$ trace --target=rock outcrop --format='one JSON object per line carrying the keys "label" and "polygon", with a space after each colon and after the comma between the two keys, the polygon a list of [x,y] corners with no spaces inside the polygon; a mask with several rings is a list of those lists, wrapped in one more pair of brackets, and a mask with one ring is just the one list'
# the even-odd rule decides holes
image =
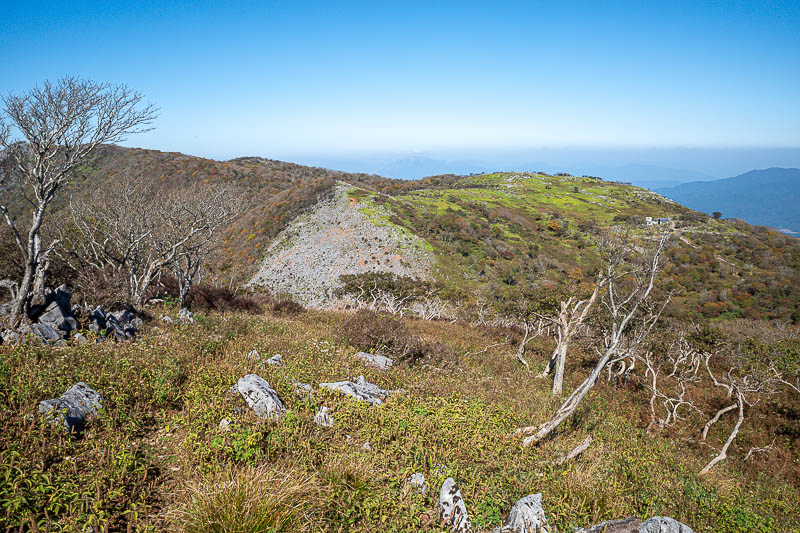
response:
{"label": "rock outcrop", "polygon": [[351,381],[345,381],[329,383],[321,383],[318,387],[327,389],[339,391],[355,399],[368,402],[372,405],[381,405],[390,393],[374,384],[367,382],[363,375],[360,375],[355,382]]}
{"label": "rock outcrop", "polygon": [[97,415],[98,409],[102,408],[102,399],[99,393],[83,382],[78,382],[67,390],[59,398],[41,401],[38,408],[40,414],[60,423],[70,432],[81,433],[90,418]]}

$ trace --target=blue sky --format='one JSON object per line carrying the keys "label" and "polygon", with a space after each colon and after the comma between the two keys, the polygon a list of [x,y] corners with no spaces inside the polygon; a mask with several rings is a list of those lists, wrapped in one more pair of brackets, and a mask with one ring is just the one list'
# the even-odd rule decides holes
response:
{"label": "blue sky", "polygon": [[252,155],[301,160],[313,154],[460,151],[544,147],[800,147],[800,2],[336,2],[157,2],[24,1],[4,4],[0,46],[0,92],[23,92],[39,82],[68,74],[126,84],[141,91],[162,109],[155,131],[131,139],[127,144],[219,158]]}

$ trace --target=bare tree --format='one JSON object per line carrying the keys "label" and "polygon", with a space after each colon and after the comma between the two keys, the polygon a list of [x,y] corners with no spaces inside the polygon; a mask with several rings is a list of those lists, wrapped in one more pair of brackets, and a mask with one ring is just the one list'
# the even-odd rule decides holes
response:
{"label": "bare tree", "polygon": [[626,357],[644,341],[660,317],[669,300],[658,306],[648,305],[660,267],[661,254],[667,242],[668,234],[664,234],[650,250],[641,250],[634,246],[628,234],[611,234],[601,241],[600,248],[605,286],[605,292],[602,302],[606,312],[607,329],[603,337],[602,349],[598,350],[598,360],[591,373],[570,395],[546,424],[520,429],[524,433],[535,433],[523,440],[523,445],[529,445],[540,441],[549,435],[568,417],[575,411],[582,400],[593,387],[605,366]]}
{"label": "bare tree", "polygon": [[[24,273],[19,283],[10,321],[15,324],[23,314],[29,311],[35,280],[39,279],[38,286],[43,288],[45,268],[49,257],[57,242],[43,244],[41,230],[48,208],[79,165],[85,163],[99,144],[120,142],[130,134],[147,131],[146,126],[156,118],[157,110],[153,105],[143,105],[143,96],[122,85],[115,86],[69,77],[60,80],[54,84],[47,82],[20,96],[9,95],[2,98],[4,109],[0,131],[0,148],[5,149],[13,161],[13,171],[20,183],[24,198],[31,210],[30,221],[26,228],[18,222],[23,213],[11,214],[8,205],[0,205],[0,210],[12,232],[24,264]],[[20,134],[20,138],[12,139],[11,127]]]}
{"label": "bare tree", "polygon": [[[703,358],[701,353],[687,339],[685,333],[681,332],[678,338],[674,340],[662,351],[644,350],[637,352],[635,357],[645,364],[645,385],[650,392],[649,406],[650,410],[650,429],[661,429],[672,426],[682,418],[681,411],[690,410],[700,413],[699,409],[687,398],[688,386],[701,382],[699,372]],[[657,402],[661,402],[662,408],[657,408]]]}
{"label": "bare tree", "polygon": [[745,419],[747,408],[751,407],[760,401],[763,396],[777,394],[782,383],[781,377],[776,377],[769,369],[757,364],[753,366],[754,360],[749,360],[741,353],[734,353],[729,368],[724,376],[718,379],[712,371],[710,363],[712,355],[708,353],[704,359],[706,370],[714,385],[724,390],[727,398],[733,402],[719,410],[706,424],[702,432],[702,440],[706,441],[710,429],[726,414],[732,411],[737,411],[737,420],[728,437],[716,456],[709,461],[700,472],[700,476],[706,474],[717,464],[727,458],[728,449],[735,439]]}
{"label": "bare tree", "polygon": [[170,269],[178,280],[181,303],[201,272],[205,260],[219,235],[219,230],[230,222],[241,210],[241,196],[228,187],[219,185],[194,186],[170,190],[158,180],[140,177],[132,178],[122,178],[114,191],[96,190],[86,198],[74,198],[71,204],[74,222],[78,235],[72,246],[69,260],[86,262],[97,270],[110,267],[127,278],[128,299],[135,306],[142,305],[151,286],[166,269]]}
{"label": "bare tree", "polygon": [[555,370],[551,393],[559,396],[562,392],[566,358],[568,346],[573,338],[580,330],[593,307],[599,293],[605,283],[602,272],[594,284],[594,290],[588,298],[582,299],[572,296],[560,302],[560,312],[555,316],[537,315],[554,326],[556,345],[550,360],[541,377],[545,377]]}

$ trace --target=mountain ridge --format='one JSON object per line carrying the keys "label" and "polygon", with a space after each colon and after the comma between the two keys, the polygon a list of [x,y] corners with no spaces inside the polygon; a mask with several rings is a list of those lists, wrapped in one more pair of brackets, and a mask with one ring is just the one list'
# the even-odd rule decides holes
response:
{"label": "mountain ridge", "polygon": [[733,177],[710,181],[685,183],[675,187],[654,189],[658,192],[689,207],[710,214],[717,211],[730,218],[740,218],[750,223],[788,229],[800,233],[800,211],[795,207],[800,200],[800,169],[794,168],[771,167],[765,169],[755,170]]}

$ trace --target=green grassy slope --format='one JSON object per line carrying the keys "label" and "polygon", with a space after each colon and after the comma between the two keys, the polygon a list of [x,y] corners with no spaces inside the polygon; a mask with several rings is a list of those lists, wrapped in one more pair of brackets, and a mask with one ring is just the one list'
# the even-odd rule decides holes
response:
{"label": "green grassy slope", "polygon": [[[545,281],[558,282],[587,279],[597,269],[596,241],[602,231],[612,226],[626,227],[639,236],[653,238],[662,231],[671,231],[671,243],[667,255],[666,286],[681,291],[676,301],[696,318],[775,318],[800,321],[800,241],[768,228],[753,227],[739,221],[717,220],[692,211],[644,189],[590,178],[509,173],[463,177],[444,186],[375,198],[393,211],[392,221],[409,229],[433,245],[439,261],[439,278],[450,290],[464,298],[486,284],[507,287]],[[674,225],[643,227],[645,216],[672,218]]]}

